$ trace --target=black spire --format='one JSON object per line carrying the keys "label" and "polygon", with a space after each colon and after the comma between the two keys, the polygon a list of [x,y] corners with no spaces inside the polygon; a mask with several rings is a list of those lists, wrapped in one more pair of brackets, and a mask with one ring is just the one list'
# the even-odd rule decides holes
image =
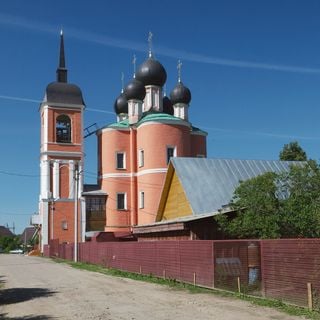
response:
{"label": "black spire", "polygon": [[67,70],[65,66],[65,60],[64,47],[64,43],[63,32],[61,29],[60,38],[60,52],[59,61],[59,65],[56,72],[57,74],[57,82],[67,82]]}

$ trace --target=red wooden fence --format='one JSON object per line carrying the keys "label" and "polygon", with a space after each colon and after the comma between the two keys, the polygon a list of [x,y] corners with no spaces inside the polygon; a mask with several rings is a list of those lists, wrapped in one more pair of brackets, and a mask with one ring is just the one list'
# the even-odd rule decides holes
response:
{"label": "red wooden fence", "polygon": [[[308,299],[307,284],[311,283],[314,308],[319,308],[320,302],[320,239],[282,239],[280,240],[240,240],[218,241],[165,241],[143,242],[88,242],[79,244],[79,261],[102,265],[109,268],[113,268],[130,272],[169,278],[184,282],[210,287],[232,290],[238,290],[240,285],[240,290],[256,295],[261,295],[282,300],[303,306],[308,306]],[[69,260],[73,260],[73,244],[59,244],[54,240],[50,246],[45,247],[44,254]]]}

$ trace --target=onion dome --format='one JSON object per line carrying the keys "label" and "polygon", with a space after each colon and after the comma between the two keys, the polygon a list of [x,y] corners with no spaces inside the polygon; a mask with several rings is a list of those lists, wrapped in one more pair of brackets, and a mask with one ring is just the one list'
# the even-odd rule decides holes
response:
{"label": "onion dome", "polygon": [[164,96],[163,99],[163,112],[168,114],[173,115],[174,113],[174,111],[171,100],[166,96]]}
{"label": "onion dome", "polygon": [[117,99],[115,101],[114,105],[114,109],[116,114],[123,114],[123,113],[127,114],[128,112],[128,104],[126,96],[125,97],[124,93],[121,93]]}
{"label": "onion dome", "polygon": [[189,89],[185,86],[183,84],[180,80],[177,85],[175,87],[170,94],[170,98],[173,105],[177,103],[180,103],[189,104],[191,100],[191,93]]}
{"label": "onion dome", "polygon": [[142,101],[144,98],[146,94],[146,91],[144,86],[142,82],[134,78],[129,83],[125,88],[124,91],[125,97],[126,97],[128,101],[133,99],[140,100]]}
{"label": "onion dome", "polygon": [[162,87],[166,81],[167,77],[167,75],[166,71],[160,62],[159,62],[151,57],[149,57],[145,62],[140,65],[136,73],[136,79],[142,82],[145,86],[149,85],[153,85],[157,86]]}
{"label": "onion dome", "polygon": [[48,85],[46,89],[45,97],[43,102],[50,104],[58,103],[63,104],[68,104],[85,105],[82,95],[81,89],[76,85],[63,82],[53,82]]}

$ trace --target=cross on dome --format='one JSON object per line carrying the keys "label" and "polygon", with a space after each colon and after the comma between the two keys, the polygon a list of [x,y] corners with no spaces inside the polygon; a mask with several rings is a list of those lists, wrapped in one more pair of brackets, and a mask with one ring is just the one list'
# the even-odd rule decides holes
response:
{"label": "cross on dome", "polygon": [[180,59],[179,58],[177,66],[178,74],[178,82],[181,83],[181,75],[182,63]]}
{"label": "cross on dome", "polygon": [[153,35],[151,31],[149,31],[148,37],[149,53],[149,58],[152,58],[153,54],[152,53],[152,41]]}
{"label": "cross on dome", "polygon": [[132,62],[133,66],[133,78],[135,78],[136,72],[136,59],[137,61],[136,56],[134,53]]}

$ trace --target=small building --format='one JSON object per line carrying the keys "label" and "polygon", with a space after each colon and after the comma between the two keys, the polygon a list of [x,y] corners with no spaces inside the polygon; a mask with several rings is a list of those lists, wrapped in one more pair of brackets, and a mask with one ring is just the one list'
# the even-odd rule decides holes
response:
{"label": "small building", "polygon": [[14,234],[12,233],[10,229],[4,226],[0,226],[0,237],[14,237]]}
{"label": "small building", "polygon": [[156,219],[156,223],[143,226],[136,226],[133,231],[134,235],[138,237],[139,241],[167,239],[165,240],[178,239],[183,240],[188,239],[193,240],[200,239],[204,240],[213,239],[221,239],[225,236],[219,232],[217,225],[213,217],[219,214],[233,214],[229,206],[235,190],[241,182],[268,172],[280,173],[289,171],[291,165],[301,165],[301,162],[269,160],[246,160],[224,159],[186,158],[172,158],[169,165],[161,197]]}

